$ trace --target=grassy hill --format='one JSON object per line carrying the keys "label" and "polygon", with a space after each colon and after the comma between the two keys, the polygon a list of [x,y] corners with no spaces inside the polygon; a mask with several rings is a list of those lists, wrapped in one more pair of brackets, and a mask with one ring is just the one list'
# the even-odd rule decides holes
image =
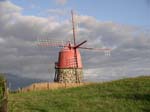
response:
{"label": "grassy hill", "polygon": [[115,81],[103,83],[93,84],[87,86],[74,88],[64,89],[50,90],[33,92],[21,93],[10,94],[9,97],[9,112],[150,112],[150,76],[142,76],[144,77],[132,78],[131,78]]}

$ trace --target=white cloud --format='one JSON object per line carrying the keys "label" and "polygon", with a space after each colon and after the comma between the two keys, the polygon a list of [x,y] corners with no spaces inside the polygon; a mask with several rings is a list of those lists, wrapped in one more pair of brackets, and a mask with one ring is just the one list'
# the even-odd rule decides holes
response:
{"label": "white cloud", "polygon": [[56,2],[57,3],[61,5],[62,5],[66,4],[68,0],[55,0]]}
{"label": "white cloud", "polygon": [[53,14],[61,15],[62,16],[66,14],[66,11],[65,10],[55,9],[49,9],[45,12],[52,14]]}
{"label": "white cloud", "polygon": [[2,38],[0,38],[0,42],[1,44],[5,42],[6,41]]}
{"label": "white cloud", "polygon": [[0,8],[1,12],[10,13],[19,12],[23,9],[22,8],[13,4],[9,1],[4,1],[6,2],[0,2]]}

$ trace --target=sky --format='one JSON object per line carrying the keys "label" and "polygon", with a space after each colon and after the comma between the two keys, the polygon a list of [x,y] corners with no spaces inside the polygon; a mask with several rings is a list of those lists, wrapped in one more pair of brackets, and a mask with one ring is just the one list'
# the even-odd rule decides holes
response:
{"label": "sky", "polygon": [[19,76],[30,78],[44,79],[53,80],[54,74],[54,64],[57,59],[58,53],[61,48],[54,48],[50,47],[44,48],[37,47],[35,42],[38,38],[43,39],[47,38],[51,39],[68,41],[66,40],[72,40],[72,31],[70,17],[70,10],[74,10],[76,16],[75,20],[78,25],[77,30],[77,41],[79,42],[84,40],[88,41],[85,46],[97,48],[101,48],[105,47],[112,48],[111,56],[105,56],[105,52],[100,52],[81,50],[82,59],[84,67],[84,80],[91,81],[103,81],[117,79],[127,77],[131,77],[143,75],[150,75],[150,29],[150,0],[81,0],[20,0],[0,0],[0,71],[6,73],[10,73],[15,74]]}
{"label": "sky", "polygon": [[[112,21],[117,22],[123,24],[128,24],[144,26],[149,26],[150,24],[150,13],[149,15],[150,8],[150,4],[149,0],[93,0],[95,1],[87,0],[80,0],[82,1],[74,0],[44,0],[44,2],[41,0],[17,0],[12,0],[12,2],[24,8],[25,9],[21,12],[25,15],[49,16],[48,15],[43,13],[47,11],[45,10],[53,9],[61,10],[65,10],[66,12],[72,9],[77,11],[80,14],[84,14],[95,17],[96,18],[101,21]],[[41,12],[41,14],[38,13]]]}

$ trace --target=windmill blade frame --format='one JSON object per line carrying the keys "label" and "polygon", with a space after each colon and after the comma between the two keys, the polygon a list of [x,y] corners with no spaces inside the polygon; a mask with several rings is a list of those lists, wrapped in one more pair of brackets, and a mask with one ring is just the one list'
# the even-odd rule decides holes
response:
{"label": "windmill blade frame", "polygon": [[86,47],[80,47],[80,46],[77,48],[89,50],[100,51],[111,51],[113,49],[107,48],[98,48]]}
{"label": "windmill blade frame", "polygon": [[64,43],[64,41],[59,40],[45,39],[40,39],[38,40],[37,41],[37,45],[40,47],[62,47],[62,48],[66,46]]}

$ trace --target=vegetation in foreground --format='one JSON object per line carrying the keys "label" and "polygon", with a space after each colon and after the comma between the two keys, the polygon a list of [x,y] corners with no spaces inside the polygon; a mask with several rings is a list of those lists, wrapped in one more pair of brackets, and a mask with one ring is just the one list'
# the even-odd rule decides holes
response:
{"label": "vegetation in foreground", "polygon": [[0,73],[0,112],[7,112],[7,96],[6,85],[6,81],[3,76],[5,74]]}
{"label": "vegetation in foreground", "polygon": [[3,99],[3,95],[4,91],[3,92],[4,84],[4,79],[1,75],[0,73],[0,107],[1,109]]}
{"label": "vegetation in foreground", "polygon": [[82,87],[73,88],[65,89],[50,90],[44,91],[37,91],[22,93],[9,94],[9,112],[150,112],[150,76],[145,76],[141,77],[135,78],[130,78],[111,82],[94,84]]}

